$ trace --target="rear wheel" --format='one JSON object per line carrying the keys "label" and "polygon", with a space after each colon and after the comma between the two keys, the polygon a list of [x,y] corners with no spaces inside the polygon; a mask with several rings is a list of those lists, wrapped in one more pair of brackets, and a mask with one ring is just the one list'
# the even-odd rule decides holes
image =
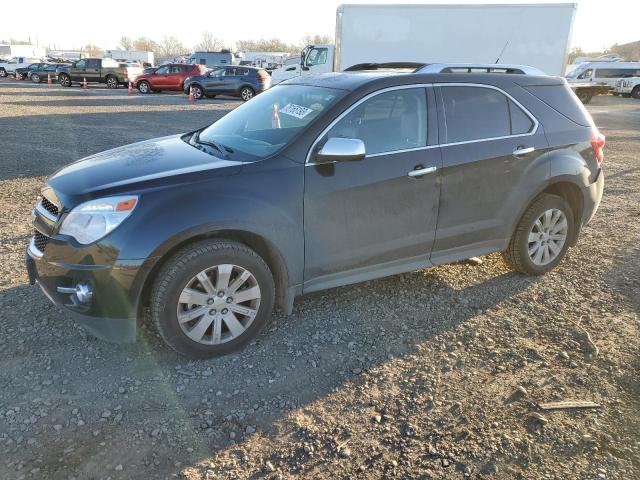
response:
{"label": "rear wheel", "polygon": [[7,73],[5,69],[4,68],[0,68],[0,77],[4,78],[7,77]]}
{"label": "rear wheel", "polygon": [[116,77],[109,75],[106,79],[106,84],[108,88],[112,89],[116,89],[118,86],[118,81]]}
{"label": "rear wheel", "polygon": [[635,99],[640,99],[640,84],[639,86],[635,86],[631,93],[631,97],[632,97]]}
{"label": "rear wheel", "polygon": [[141,81],[138,85],[138,87],[137,87],[140,92],[141,93],[146,94],[150,93],[151,89],[150,84],[146,81]]}
{"label": "rear wheel", "polygon": [[565,256],[575,229],[573,212],[569,204],[562,197],[548,194],[542,194],[530,205],[521,219],[512,237],[507,250],[502,253],[504,259],[514,270],[529,275],[541,275],[553,269]]}
{"label": "rear wheel", "polygon": [[160,335],[169,346],[180,354],[198,358],[204,358],[228,353],[240,347],[256,335],[269,319],[274,305],[275,289],[272,273],[262,258],[247,246],[236,242],[216,239],[200,242],[186,247],[175,254],[165,265],[159,273],[152,290],[150,302],[153,321]]}
{"label": "rear wheel", "polygon": [[64,87],[70,87],[71,85],[71,81],[69,75],[62,73],[59,76],[59,83]]}
{"label": "rear wheel", "polygon": [[34,74],[31,75],[31,81],[34,83],[40,83],[41,80],[39,75],[34,73]]}
{"label": "rear wheel", "polygon": [[251,99],[255,94],[254,90],[252,88],[248,87],[243,87],[240,92],[240,95],[243,101],[247,101]]}

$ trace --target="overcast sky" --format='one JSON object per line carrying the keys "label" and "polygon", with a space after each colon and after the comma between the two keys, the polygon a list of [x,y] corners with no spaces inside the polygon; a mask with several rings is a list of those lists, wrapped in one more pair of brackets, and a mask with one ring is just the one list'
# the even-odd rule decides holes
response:
{"label": "overcast sky", "polygon": [[[342,3],[396,3],[386,1],[282,0],[205,1],[201,2],[155,0],[111,2],[77,0],[73,2],[59,2],[52,0],[32,0],[26,1],[2,0],[0,38],[11,37],[25,39],[30,37],[32,42],[60,49],[73,49],[93,42],[103,49],[115,49],[122,36],[136,37],[145,36],[158,40],[163,36],[175,36],[189,47],[198,43],[202,32],[206,30],[230,44],[239,39],[280,38],[289,43],[298,43],[304,34],[334,34],[336,7]],[[586,50],[600,50],[613,44],[640,40],[640,0],[577,0],[578,8],[573,31],[572,46],[579,46]],[[521,2],[515,0],[500,2],[485,2],[472,0],[454,1],[418,1],[404,0],[399,3],[542,3],[533,1]]]}

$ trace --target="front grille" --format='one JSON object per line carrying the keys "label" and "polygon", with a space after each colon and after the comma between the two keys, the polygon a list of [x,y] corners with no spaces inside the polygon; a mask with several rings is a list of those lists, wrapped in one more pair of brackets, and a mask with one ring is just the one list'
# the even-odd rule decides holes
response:
{"label": "front grille", "polygon": [[48,242],[49,238],[43,234],[36,230],[34,233],[34,245],[40,252],[44,252],[46,246]]}
{"label": "front grille", "polygon": [[41,201],[41,204],[43,208],[56,217],[59,215],[59,210],[58,206],[57,206],[48,200],[47,198],[43,197]]}

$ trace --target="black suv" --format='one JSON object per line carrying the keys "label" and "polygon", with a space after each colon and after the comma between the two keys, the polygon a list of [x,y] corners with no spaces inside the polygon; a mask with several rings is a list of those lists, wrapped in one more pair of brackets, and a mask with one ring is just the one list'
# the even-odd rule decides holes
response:
{"label": "black suv", "polygon": [[265,91],[208,127],[188,133],[132,144],[85,158],[58,171],[48,181],[34,212],[35,234],[26,252],[31,283],[37,282],[52,301],[80,319],[94,333],[113,340],[135,340],[137,323],[146,307],[165,342],[180,353],[200,358],[232,351],[255,335],[266,323],[275,305],[289,314],[297,295],[500,251],[509,265],[528,276],[542,274],[557,266],[596,211],[603,193],[603,138],[589,115],[562,78],[500,73],[417,73],[353,72],[298,78]]}

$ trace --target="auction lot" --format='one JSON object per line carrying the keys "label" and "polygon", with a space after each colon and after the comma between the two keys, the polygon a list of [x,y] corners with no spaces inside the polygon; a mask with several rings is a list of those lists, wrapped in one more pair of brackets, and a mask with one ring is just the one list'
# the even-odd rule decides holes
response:
{"label": "auction lot", "polygon": [[[529,278],[510,272],[497,254],[472,262],[453,264],[310,295],[297,301],[292,317],[275,316],[259,338],[237,354],[204,361],[188,361],[170,352],[144,324],[137,345],[121,346],[94,339],[48,302],[38,288],[29,286],[23,264],[24,250],[32,233],[31,212],[42,184],[59,167],[90,154],[140,140],[187,131],[212,122],[240,104],[240,100],[219,98],[191,103],[182,94],[128,95],[126,89],[70,88],[0,79],[0,475],[0,479],[139,478],[326,478],[328,471],[336,478],[415,478],[640,479],[640,100],[597,96],[588,107],[607,142],[605,153],[605,193],[600,209],[564,262],[545,277]],[[538,403],[570,400],[593,401],[597,408],[542,411]]]}

